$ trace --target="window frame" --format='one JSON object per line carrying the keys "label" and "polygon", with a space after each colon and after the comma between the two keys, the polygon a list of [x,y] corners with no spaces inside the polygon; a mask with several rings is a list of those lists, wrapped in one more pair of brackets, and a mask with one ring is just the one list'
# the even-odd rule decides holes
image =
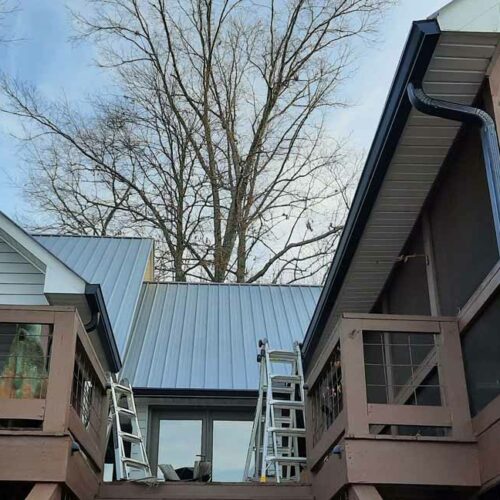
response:
{"label": "window frame", "polygon": [[147,449],[149,460],[152,470],[156,471],[158,466],[158,451],[160,420],[201,420],[202,424],[201,447],[201,453],[207,461],[213,462],[213,425],[214,421],[246,421],[253,422],[255,414],[255,403],[238,406],[221,404],[213,406],[204,406],[178,407],[172,406],[166,407],[162,406],[154,407],[149,406],[149,430],[147,438]]}

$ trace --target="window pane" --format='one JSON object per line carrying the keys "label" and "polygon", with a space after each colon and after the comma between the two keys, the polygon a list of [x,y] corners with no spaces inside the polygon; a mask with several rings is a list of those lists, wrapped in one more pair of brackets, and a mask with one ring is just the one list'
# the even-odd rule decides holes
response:
{"label": "window pane", "polygon": [[202,420],[160,420],[159,425],[159,437],[158,464],[171,464],[175,470],[181,467],[193,467],[195,461],[200,458],[196,456],[201,453]]}
{"label": "window pane", "polygon": [[238,482],[242,481],[247,452],[249,444],[252,425],[252,421],[213,421],[213,481]]}

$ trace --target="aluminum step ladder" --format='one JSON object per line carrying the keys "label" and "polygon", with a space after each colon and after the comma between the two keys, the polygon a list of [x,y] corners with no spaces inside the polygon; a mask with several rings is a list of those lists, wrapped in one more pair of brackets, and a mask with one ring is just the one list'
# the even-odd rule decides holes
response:
{"label": "aluminum step ladder", "polygon": [[[110,384],[111,397],[108,424],[108,438],[112,431],[114,448],[116,475],[116,480],[147,480],[152,478],[151,471],[138,421],[133,391],[128,381],[123,380],[118,383],[111,379]],[[123,427],[127,428],[130,432],[124,431]]]}
{"label": "aluminum step ladder", "polygon": [[301,352],[299,343],[295,342],[293,351],[272,350],[269,346],[267,339],[259,341],[260,353],[257,358],[260,365],[260,374],[259,393],[246,462],[243,480],[266,482],[269,478],[279,483],[283,481],[299,481],[301,470],[306,466],[305,447],[305,432],[304,381]]}

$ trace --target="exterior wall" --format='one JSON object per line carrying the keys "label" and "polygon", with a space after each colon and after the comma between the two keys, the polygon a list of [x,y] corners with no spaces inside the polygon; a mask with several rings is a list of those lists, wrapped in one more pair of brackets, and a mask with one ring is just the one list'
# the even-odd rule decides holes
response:
{"label": "exterior wall", "polygon": [[476,128],[466,127],[449,156],[442,176],[428,208],[436,268],[436,277],[441,314],[455,316],[468,300],[499,258],[494,227],[490,200],[479,135]]}
{"label": "exterior wall", "polygon": [[395,269],[390,278],[385,291],[372,312],[396,314],[421,315],[430,315],[430,308],[427,277],[426,276],[426,259],[421,226],[419,223],[414,229],[403,252],[403,259],[395,265]]}
{"label": "exterior wall", "polygon": [[48,305],[47,299],[43,293],[45,277],[43,273],[29,262],[4,241],[0,237],[0,304],[33,305]]}

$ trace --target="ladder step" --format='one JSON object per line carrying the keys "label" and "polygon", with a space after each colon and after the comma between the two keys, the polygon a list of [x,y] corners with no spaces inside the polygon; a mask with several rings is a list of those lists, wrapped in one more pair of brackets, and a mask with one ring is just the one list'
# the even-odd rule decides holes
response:
{"label": "ladder step", "polygon": [[293,387],[287,386],[275,386],[273,385],[272,389],[273,393],[282,393],[291,394],[295,393],[296,388],[292,386]]}
{"label": "ladder step", "polygon": [[305,437],[306,433],[305,429],[301,428],[295,428],[275,427],[270,427],[268,431],[273,432],[278,435],[284,436],[288,436]]}
{"label": "ladder step", "polygon": [[132,394],[132,388],[129,386],[125,386],[120,384],[114,383],[113,385],[115,392],[119,392],[123,393]]}
{"label": "ladder step", "polygon": [[293,384],[300,383],[301,379],[300,376],[296,375],[282,375],[274,374],[276,375],[271,375],[271,378],[272,382],[283,383],[289,383]]}
{"label": "ladder step", "polygon": [[297,361],[297,353],[296,353],[292,351],[274,350],[270,350],[268,351],[269,357],[269,359],[274,362],[278,361],[285,362],[293,362]]}
{"label": "ladder step", "polygon": [[292,409],[304,409],[304,404],[302,401],[298,401],[276,400],[272,400],[271,402],[270,400],[270,405],[274,406],[275,408]]}
{"label": "ladder step", "polygon": [[279,463],[298,464],[304,464],[308,461],[306,457],[280,457],[269,456],[266,461]]}
{"label": "ladder step", "polygon": [[137,443],[141,443],[142,441],[141,437],[138,436],[130,433],[124,432],[123,431],[119,433],[123,439],[124,440],[130,442]]}
{"label": "ladder step", "polygon": [[137,468],[144,468],[149,470],[149,465],[145,462],[138,460],[130,458],[123,458],[123,460],[122,460],[125,465]]}
{"label": "ladder step", "polygon": [[135,414],[132,410],[121,407],[118,407],[117,410],[120,415],[128,416],[130,417],[134,417],[135,415]]}

